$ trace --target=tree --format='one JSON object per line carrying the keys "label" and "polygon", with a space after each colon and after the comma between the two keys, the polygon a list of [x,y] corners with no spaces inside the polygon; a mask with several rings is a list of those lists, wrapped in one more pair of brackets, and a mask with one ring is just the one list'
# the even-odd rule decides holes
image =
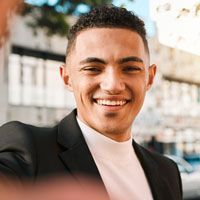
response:
{"label": "tree", "polygon": [[[47,35],[51,35],[58,34],[61,36],[65,36],[67,31],[69,27],[69,17],[73,15],[77,16],[82,13],[79,9],[81,4],[82,8],[83,6],[88,10],[96,6],[106,4],[111,4],[113,0],[58,0],[52,5],[49,4],[47,0],[40,6],[34,6],[29,4],[25,4],[24,11],[23,9],[22,15],[28,15],[32,17],[32,20],[28,22],[28,25],[32,27],[35,33],[37,33],[37,28],[42,28],[46,30]],[[134,0],[130,0],[128,1],[132,1]]]}

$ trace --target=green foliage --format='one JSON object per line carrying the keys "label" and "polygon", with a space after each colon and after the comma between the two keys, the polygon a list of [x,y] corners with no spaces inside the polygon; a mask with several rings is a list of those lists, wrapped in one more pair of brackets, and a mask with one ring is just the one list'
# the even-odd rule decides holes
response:
{"label": "green foliage", "polygon": [[90,9],[96,6],[106,4],[111,4],[113,0],[58,0],[54,5],[50,5],[48,4],[48,0],[46,0],[46,2],[41,6],[34,6],[29,4],[25,4],[25,7],[23,12],[22,15],[28,15],[32,17],[32,20],[28,21],[28,25],[33,28],[35,34],[36,33],[37,35],[37,30],[41,28],[46,30],[47,35],[51,36],[52,35],[57,34],[61,36],[65,36],[69,28],[69,24],[68,17],[72,15],[76,15],[80,14],[77,9],[80,4],[87,5],[89,10]]}

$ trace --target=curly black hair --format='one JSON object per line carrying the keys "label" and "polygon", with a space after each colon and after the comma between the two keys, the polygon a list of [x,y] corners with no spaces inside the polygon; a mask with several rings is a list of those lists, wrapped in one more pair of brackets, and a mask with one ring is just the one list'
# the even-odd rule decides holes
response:
{"label": "curly black hair", "polygon": [[87,13],[81,16],[80,17],[77,21],[71,28],[68,33],[68,38],[67,55],[68,55],[71,49],[78,34],[79,33],[84,30],[91,28],[123,28],[131,30],[138,33],[141,37],[144,43],[145,48],[148,54],[149,54],[148,43],[147,44],[145,25],[143,21],[132,12],[127,10],[124,8],[117,7],[112,5],[106,5],[92,9],[89,13]]}

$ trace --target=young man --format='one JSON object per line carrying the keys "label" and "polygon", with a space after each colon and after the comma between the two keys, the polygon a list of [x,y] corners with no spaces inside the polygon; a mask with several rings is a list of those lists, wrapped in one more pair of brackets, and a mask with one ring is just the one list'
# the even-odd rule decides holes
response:
{"label": "young man", "polygon": [[111,6],[104,6],[93,10],[80,18],[70,31],[68,37],[68,44],[65,65],[61,66],[60,71],[67,88],[75,94],[77,109],[63,119],[59,124],[52,128],[40,128],[18,122],[11,122],[2,126],[0,130],[0,170],[4,174],[21,178],[36,179],[46,176],[54,176],[60,174],[72,175],[75,179],[79,180],[79,174],[94,176],[104,187],[111,199],[130,200],[153,200],[177,200],[182,199],[182,190],[180,176],[177,167],[174,162],[160,155],[148,151],[134,141],[134,130],[131,134],[131,126],[142,106],[146,93],[152,85],[156,71],[156,65],[150,65],[149,52],[144,24],[137,16],[123,8],[119,8]]}

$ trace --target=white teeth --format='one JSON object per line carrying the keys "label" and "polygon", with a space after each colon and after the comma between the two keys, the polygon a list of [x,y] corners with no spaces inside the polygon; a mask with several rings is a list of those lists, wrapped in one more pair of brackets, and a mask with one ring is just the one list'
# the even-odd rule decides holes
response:
{"label": "white teeth", "polygon": [[125,104],[127,102],[123,100],[119,101],[104,100],[97,100],[97,104],[101,105],[116,106],[121,106]]}

